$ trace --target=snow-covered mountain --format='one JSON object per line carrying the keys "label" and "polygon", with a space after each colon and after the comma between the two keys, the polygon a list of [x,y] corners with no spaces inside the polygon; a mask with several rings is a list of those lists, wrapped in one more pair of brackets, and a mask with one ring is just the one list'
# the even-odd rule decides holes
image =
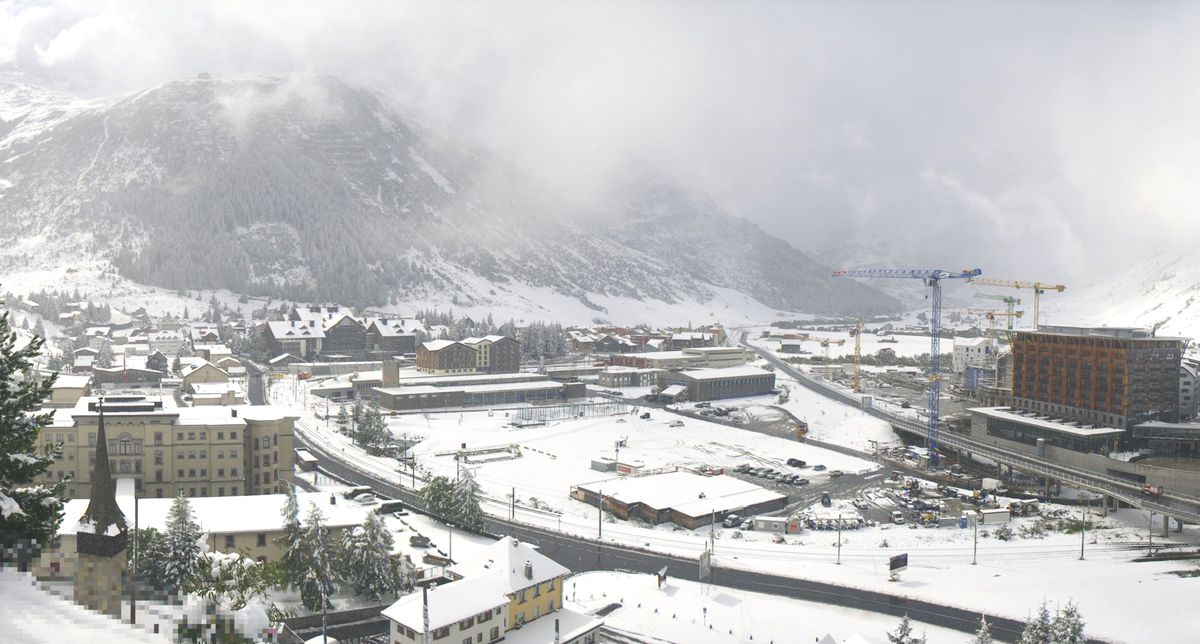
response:
{"label": "snow-covered mountain", "polygon": [[831,278],[829,269],[747,221],[730,216],[704,196],[686,192],[666,178],[639,168],[614,179],[599,201],[582,207],[546,194],[529,177],[482,148],[426,126],[420,117],[377,94],[327,77],[196,77],[110,100],[82,101],[39,90],[24,78],[8,74],[0,107],[0,211],[3,222],[0,274],[27,267],[34,260],[64,261],[86,255],[109,261],[121,275],[141,283],[176,289],[214,288],[300,300],[333,300],[376,305],[404,300],[477,308],[551,296],[570,299],[601,315],[626,319],[643,306],[741,307],[740,294],[763,310],[815,313],[877,313],[897,310],[898,301],[869,286]]}
{"label": "snow-covered mountain", "polygon": [[1080,288],[1069,288],[1062,294],[1050,294],[1042,297],[1042,324],[1066,324],[1159,327],[1159,334],[1200,339],[1200,263],[1191,251],[1166,251],[1154,253],[1144,260],[1136,263],[1115,277]]}

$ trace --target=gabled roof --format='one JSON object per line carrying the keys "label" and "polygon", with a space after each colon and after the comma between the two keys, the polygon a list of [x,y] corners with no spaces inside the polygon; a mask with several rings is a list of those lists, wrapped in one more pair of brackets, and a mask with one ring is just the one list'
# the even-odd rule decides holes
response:
{"label": "gabled roof", "polygon": [[284,353],[269,360],[267,364],[273,365],[282,364],[286,364],[294,362],[302,362],[302,359],[289,353]]}
{"label": "gabled roof", "polygon": [[324,327],[320,325],[309,326],[308,322],[284,321],[268,321],[268,330],[272,336],[277,340],[302,339],[323,339],[325,336]]}
{"label": "gabled roof", "polygon": [[181,377],[185,378],[198,371],[206,366],[211,367],[225,375],[228,376],[228,372],[205,360],[202,359],[198,362],[194,362],[181,366]]}
{"label": "gabled roof", "polygon": [[[453,582],[429,591],[429,629],[434,630],[451,625],[486,611],[506,606],[510,601],[491,578],[474,578]],[[416,592],[403,597],[382,611],[382,615],[393,621],[418,631],[424,629],[424,600],[421,592]]]}
{"label": "gabled roof", "polygon": [[[528,587],[570,574],[570,570],[542,554],[535,548],[514,538],[504,538],[489,546],[472,557],[449,568],[448,572],[461,578],[472,578],[488,576],[496,577],[494,583],[498,583],[503,593],[513,593]],[[532,567],[531,577],[526,577],[525,571],[527,562]]]}
{"label": "gabled roof", "polygon": [[421,347],[428,351],[438,351],[446,348],[452,345],[461,345],[462,343],[450,340],[433,340],[422,343]]}

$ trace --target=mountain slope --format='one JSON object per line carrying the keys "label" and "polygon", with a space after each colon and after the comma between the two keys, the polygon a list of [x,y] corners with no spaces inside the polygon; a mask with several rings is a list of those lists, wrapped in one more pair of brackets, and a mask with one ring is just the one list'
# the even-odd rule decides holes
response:
{"label": "mountain slope", "polygon": [[607,298],[665,302],[707,302],[725,288],[743,292],[771,308],[812,313],[878,313],[897,309],[896,301],[865,285],[834,282],[828,271],[797,250],[662,179],[639,179],[614,191],[609,201],[584,209],[554,201],[518,171],[476,146],[440,134],[378,95],[326,77],[218,78],[203,76],[111,100],[60,107],[53,118],[27,119],[10,105],[0,135],[0,213],[8,246],[28,250],[28,240],[77,240],[65,250],[108,257],[122,275],[147,284],[180,289],[216,288],[293,299],[378,304],[397,299],[480,305],[505,297],[506,285],[552,292],[603,309],[592,301]]}

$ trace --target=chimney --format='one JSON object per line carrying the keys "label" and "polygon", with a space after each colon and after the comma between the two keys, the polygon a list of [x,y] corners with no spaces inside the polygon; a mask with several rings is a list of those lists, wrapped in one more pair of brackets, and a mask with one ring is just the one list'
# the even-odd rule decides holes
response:
{"label": "chimney", "polygon": [[238,410],[236,409],[231,409],[231,415],[234,419],[235,418],[238,416]]}
{"label": "chimney", "polygon": [[527,580],[532,580],[533,576],[533,569],[532,565],[530,561],[526,561],[524,569],[524,574]]}
{"label": "chimney", "polygon": [[311,320],[310,318],[309,322],[309,326],[310,328],[314,328],[315,326],[315,320]]}

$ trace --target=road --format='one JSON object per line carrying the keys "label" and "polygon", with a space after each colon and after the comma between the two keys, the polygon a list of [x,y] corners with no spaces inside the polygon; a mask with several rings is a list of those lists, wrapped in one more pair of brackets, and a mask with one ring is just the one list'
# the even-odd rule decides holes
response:
{"label": "road", "polygon": [[[919,600],[905,598],[877,592],[756,572],[720,567],[714,564],[712,583],[733,588],[858,609],[901,617],[906,614],[917,621],[970,633],[978,629],[979,613]],[[494,535],[509,535],[536,545],[550,557],[574,571],[613,570],[654,573],[666,568],[668,575],[694,580],[698,573],[698,563],[694,560],[611,544],[601,544],[594,540],[562,534],[554,531],[492,518],[487,521],[487,529]],[[298,436],[296,444],[305,446],[320,459],[320,467],[342,479],[370,486],[384,496],[404,501],[417,508],[422,506],[413,492],[346,466],[316,444],[307,444]],[[1015,620],[988,615],[994,637],[1005,640],[1017,640],[1023,625]]]}

